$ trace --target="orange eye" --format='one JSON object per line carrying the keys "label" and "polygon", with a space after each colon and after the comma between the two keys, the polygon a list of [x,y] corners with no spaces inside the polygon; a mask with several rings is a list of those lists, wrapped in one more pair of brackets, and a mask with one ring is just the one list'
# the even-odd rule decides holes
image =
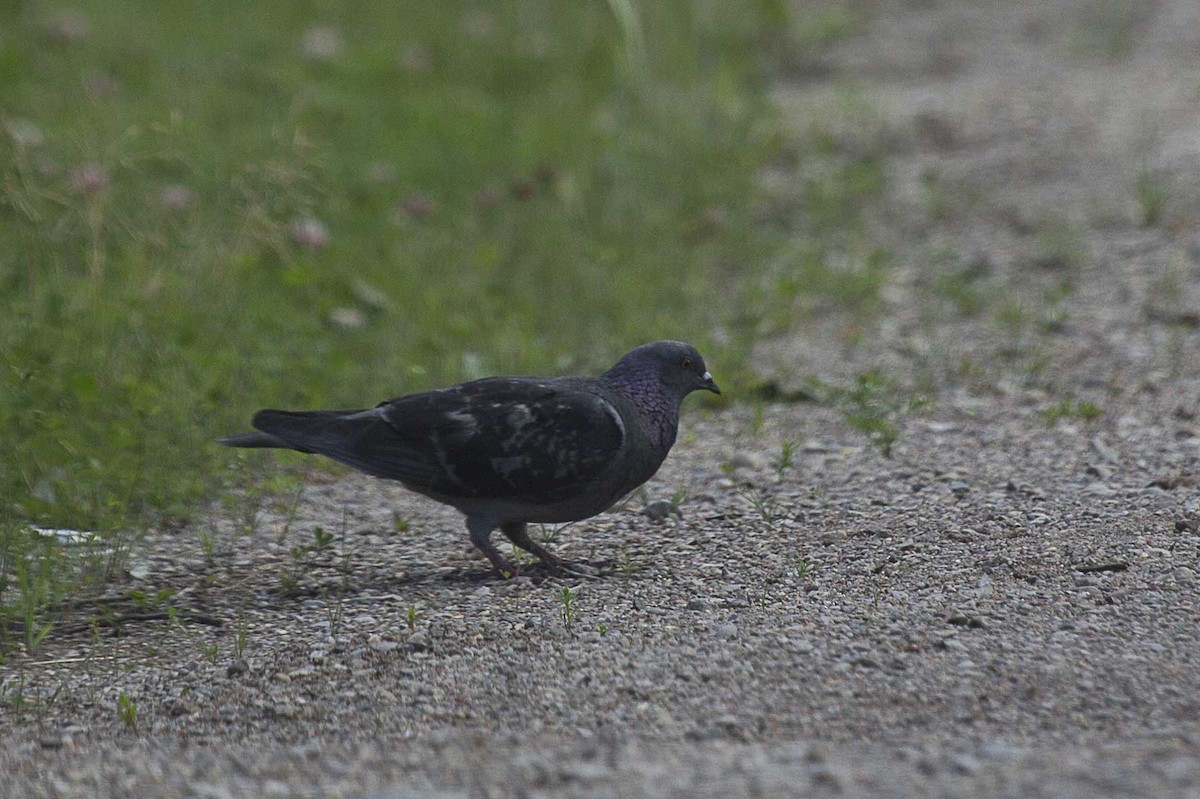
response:
{"label": "orange eye", "polygon": [[682,361],[682,368],[685,370],[689,370],[692,366],[692,359],[685,357]]}

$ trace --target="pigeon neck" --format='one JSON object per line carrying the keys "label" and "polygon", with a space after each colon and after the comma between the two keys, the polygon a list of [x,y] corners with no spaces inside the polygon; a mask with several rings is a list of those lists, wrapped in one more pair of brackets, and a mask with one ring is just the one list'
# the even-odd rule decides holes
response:
{"label": "pigeon neck", "polygon": [[670,397],[663,391],[657,369],[636,368],[620,363],[600,378],[630,401],[639,412],[650,438],[657,447],[667,450],[674,444],[677,432],[680,402]]}

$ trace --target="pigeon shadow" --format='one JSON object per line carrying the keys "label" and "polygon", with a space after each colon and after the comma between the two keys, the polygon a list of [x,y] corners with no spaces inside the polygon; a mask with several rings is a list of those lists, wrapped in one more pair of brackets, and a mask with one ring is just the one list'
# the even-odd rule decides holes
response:
{"label": "pigeon shadow", "polygon": [[[540,585],[548,581],[597,580],[608,577],[615,572],[615,561],[611,560],[585,561],[581,560],[567,563],[567,569],[563,570],[554,569],[541,563],[521,567],[513,577],[505,577],[499,574],[493,569],[445,572],[432,572],[430,581],[455,584],[474,585],[494,583],[504,583],[514,579],[527,578],[535,585]],[[586,573],[571,571],[572,566],[586,568]],[[420,575],[411,575],[414,579]]]}
{"label": "pigeon shadow", "polygon": [[540,563],[526,565],[513,577],[504,577],[492,569],[430,569],[405,573],[401,576],[389,575],[364,576],[351,582],[336,578],[273,592],[279,597],[292,600],[331,596],[353,596],[374,591],[382,593],[393,593],[397,588],[442,585],[454,585],[468,588],[505,583],[524,578],[533,586],[559,582],[564,583],[583,580],[596,581],[605,579],[616,572],[616,562],[611,560],[574,561],[570,564],[588,569],[587,574],[555,570]]}

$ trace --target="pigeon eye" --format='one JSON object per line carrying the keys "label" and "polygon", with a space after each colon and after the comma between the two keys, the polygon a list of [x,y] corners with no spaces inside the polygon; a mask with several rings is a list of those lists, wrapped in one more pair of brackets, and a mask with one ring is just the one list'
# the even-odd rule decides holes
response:
{"label": "pigeon eye", "polygon": [[692,366],[692,359],[685,357],[682,361],[682,366],[683,370],[690,370]]}

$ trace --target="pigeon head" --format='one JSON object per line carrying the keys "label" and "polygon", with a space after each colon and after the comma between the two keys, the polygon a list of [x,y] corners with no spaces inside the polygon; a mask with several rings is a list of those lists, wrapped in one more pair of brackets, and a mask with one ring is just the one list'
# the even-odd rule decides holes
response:
{"label": "pigeon head", "polygon": [[648,386],[654,386],[661,392],[679,401],[694,390],[706,390],[720,395],[720,390],[708,370],[703,358],[695,348],[684,342],[665,340],[649,343],[636,348],[624,356],[604,377],[611,383],[636,390]]}

